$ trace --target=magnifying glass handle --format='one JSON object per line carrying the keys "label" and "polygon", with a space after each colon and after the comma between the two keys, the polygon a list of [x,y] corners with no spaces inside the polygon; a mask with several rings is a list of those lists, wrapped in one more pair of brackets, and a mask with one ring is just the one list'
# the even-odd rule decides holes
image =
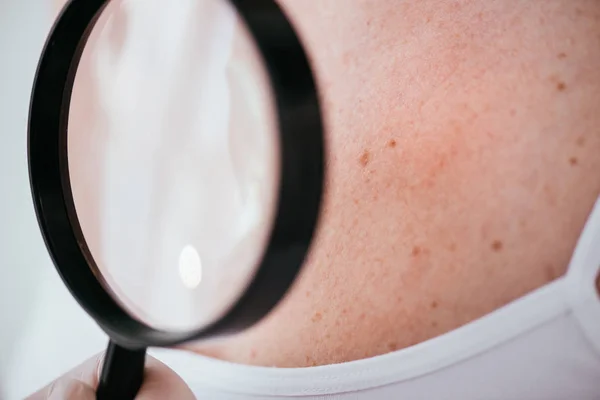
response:
{"label": "magnifying glass handle", "polygon": [[108,345],[103,365],[96,396],[97,400],[133,400],[137,394],[142,384],[144,372],[146,349],[136,350],[129,350],[118,345],[111,340]]}

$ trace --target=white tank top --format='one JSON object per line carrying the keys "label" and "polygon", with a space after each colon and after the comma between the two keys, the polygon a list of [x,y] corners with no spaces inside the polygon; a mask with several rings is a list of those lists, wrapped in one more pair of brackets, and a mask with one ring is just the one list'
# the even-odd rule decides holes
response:
{"label": "white tank top", "polygon": [[[600,202],[599,198],[579,240],[566,276],[527,295],[467,325],[431,340],[388,354],[358,361],[318,367],[283,369],[237,365],[177,350],[151,350],[152,354],[174,369],[187,382],[199,399],[228,400],[296,398],[314,399],[367,400],[387,399],[486,400],[500,399],[539,400],[600,400],[600,299],[595,288],[595,281],[600,269]],[[105,42],[94,60],[100,100],[107,108],[125,93],[129,96],[142,93],[135,84],[148,68],[148,52],[161,45],[164,57],[152,59],[152,68],[159,69],[176,84],[182,78],[189,86],[193,77],[177,75],[175,66],[186,48],[183,42],[198,40],[187,29],[195,23],[191,15],[195,0],[178,0],[175,7],[166,9],[140,0],[126,2],[128,9],[141,5],[142,13],[134,13],[124,7],[121,12],[128,15],[127,51],[109,51],[115,43]],[[168,25],[170,35],[163,34],[151,50],[147,48],[148,34],[156,31],[156,20]],[[223,21],[219,29],[233,30],[235,19],[230,11],[224,10],[219,17]],[[117,84],[106,72],[116,68],[124,79]],[[215,49],[227,50],[227,43],[220,43]],[[216,36],[222,40],[229,36],[222,33]],[[148,113],[147,118],[159,118],[153,113]]]}
{"label": "white tank top", "polygon": [[187,382],[199,399],[224,400],[269,400],[293,397],[307,399],[372,400],[384,399],[463,400],[517,399],[522,400],[600,400],[600,300],[594,283],[600,270],[600,200],[599,198],[581,236],[565,276],[473,322],[441,336],[393,353],[353,362],[317,367],[284,369],[238,365],[176,350],[157,350],[150,352],[171,367]]}

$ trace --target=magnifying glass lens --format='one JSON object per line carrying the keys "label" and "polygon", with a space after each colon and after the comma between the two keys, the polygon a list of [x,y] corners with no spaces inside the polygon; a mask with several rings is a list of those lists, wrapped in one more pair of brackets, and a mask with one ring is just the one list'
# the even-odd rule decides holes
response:
{"label": "magnifying glass lens", "polygon": [[251,35],[228,1],[218,0],[113,0],[106,7],[94,26],[83,52],[75,78],[69,113],[67,137],[69,179],[79,226],[92,259],[88,261],[94,273],[108,292],[135,318],[156,329],[172,331],[188,331],[206,326],[222,317],[240,297],[255,274],[272,230],[279,186],[280,168],[277,115],[267,72]]}

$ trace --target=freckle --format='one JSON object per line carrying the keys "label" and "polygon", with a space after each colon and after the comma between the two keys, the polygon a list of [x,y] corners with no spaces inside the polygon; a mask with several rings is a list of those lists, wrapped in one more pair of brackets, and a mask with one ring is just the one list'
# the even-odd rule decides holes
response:
{"label": "freckle", "polygon": [[566,89],[566,85],[565,83],[561,81],[562,82],[558,82],[556,87],[558,91],[564,91]]}
{"label": "freckle", "polygon": [[583,147],[585,144],[585,137],[581,136],[577,138],[576,143],[578,146]]}
{"label": "freckle", "polygon": [[421,248],[418,246],[414,246],[411,253],[413,257],[418,257],[421,252]]}
{"label": "freckle", "polygon": [[434,309],[438,308],[439,305],[437,301],[433,301],[430,305],[432,309]]}
{"label": "freckle", "polygon": [[567,56],[566,53],[562,52],[558,54],[557,57],[557,58],[563,60],[561,59],[566,59]]}
{"label": "freckle", "polygon": [[388,143],[388,147],[392,148],[396,147],[396,145],[397,143],[395,139],[390,139]]}
{"label": "freckle", "polygon": [[362,154],[359,159],[360,164],[364,167],[367,166],[370,160],[370,152],[367,150],[365,150]]}
{"label": "freckle", "polygon": [[493,241],[491,246],[494,251],[499,252],[503,249],[503,245],[502,241],[498,240],[494,240],[496,241]]}
{"label": "freckle", "polygon": [[578,159],[575,157],[571,157],[569,160],[570,165],[573,166],[579,165],[578,164]]}
{"label": "freckle", "polygon": [[312,318],[313,323],[314,322],[318,322],[318,321],[322,320],[322,313],[318,312],[317,313],[316,312]]}
{"label": "freckle", "polygon": [[455,243],[451,243],[449,247],[450,252],[454,252],[456,251],[456,247],[457,247]]}
{"label": "freckle", "polygon": [[392,351],[396,351],[398,348],[398,346],[396,342],[390,342],[392,343],[388,343],[388,350]]}

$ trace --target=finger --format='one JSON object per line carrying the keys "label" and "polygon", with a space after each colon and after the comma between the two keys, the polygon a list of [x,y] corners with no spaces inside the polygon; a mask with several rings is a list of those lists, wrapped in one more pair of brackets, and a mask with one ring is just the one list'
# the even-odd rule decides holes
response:
{"label": "finger", "polygon": [[68,385],[72,381],[78,381],[95,390],[98,383],[100,369],[104,358],[103,352],[92,357],[80,365],[74,368],[59,378],[30,396],[25,400],[45,400],[49,399],[51,394],[56,391],[65,390],[64,385]]}
{"label": "finger", "polygon": [[180,400],[196,400],[196,398],[190,389],[181,377],[164,364],[152,357],[147,356],[146,363],[146,369],[144,378],[144,382],[135,400],[175,399]]}
{"label": "finger", "polygon": [[69,380],[65,379],[59,381],[51,387],[50,392],[48,395],[48,400],[95,400],[96,395],[94,389],[90,386],[78,380]]}

